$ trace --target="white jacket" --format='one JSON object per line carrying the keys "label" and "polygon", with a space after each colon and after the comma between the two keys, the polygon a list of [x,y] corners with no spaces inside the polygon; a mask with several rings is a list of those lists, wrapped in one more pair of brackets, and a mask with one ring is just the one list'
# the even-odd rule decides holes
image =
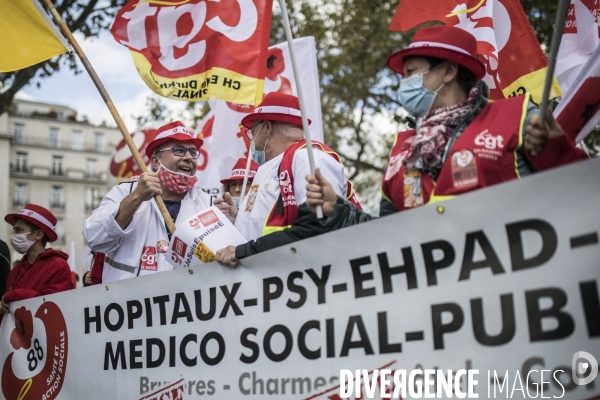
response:
{"label": "white jacket", "polygon": [[[135,213],[129,225],[123,230],[115,220],[121,201],[137,187],[138,182],[127,182],[116,186],[105,196],[100,205],[84,223],[83,230],[83,235],[88,245],[93,251],[105,254],[105,258],[102,281],[107,282],[164,271],[170,270],[174,267],[166,261],[165,254],[168,247],[169,238],[164,220],[154,199],[143,202]],[[186,195],[182,201],[180,211],[175,222],[182,221],[212,205],[212,197],[195,186]]]}

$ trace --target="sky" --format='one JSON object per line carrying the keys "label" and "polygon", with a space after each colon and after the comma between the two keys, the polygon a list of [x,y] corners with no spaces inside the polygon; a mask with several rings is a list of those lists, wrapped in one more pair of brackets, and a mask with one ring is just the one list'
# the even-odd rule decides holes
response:
{"label": "sky", "polygon": [[[137,72],[128,49],[117,43],[108,31],[104,31],[98,38],[84,40],[82,35],[76,33],[75,36],[104,85],[129,131],[133,131],[138,127],[133,116],[144,114],[146,98],[150,96],[157,96],[145,84]],[[48,78],[41,80],[41,87],[37,88],[35,84],[27,86],[17,93],[17,98],[66,105],[78,111],[79,115],[86,115],[91,123],[100,124],[104,119],[110,126],[115,125],[114,120],[87,72],[83,68],[78,58],[78,64],[83,72],[77,75],[67,67]],[[173,112],[184,108],[186,103],[168,99],[163,99],[163,103],[167,105]]]}

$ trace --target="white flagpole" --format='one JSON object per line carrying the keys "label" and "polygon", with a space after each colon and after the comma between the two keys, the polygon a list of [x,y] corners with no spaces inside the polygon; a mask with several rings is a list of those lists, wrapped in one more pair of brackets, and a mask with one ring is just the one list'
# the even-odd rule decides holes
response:
{"label": "white flagpole", "polygon": [[241,205],[244,198],[246,194],[246,189],[248,181],[250,167],[252,158],[251,157],[250,151],[248,151],[248,153],[246,165],[244,173],[244,177],[243,181],[242,190],[239,202],[239,205]]}
{"label": "white flagpole", "polygon": [[[307,146],[310,170],[312,175],[315,175],[315,167],[312,143],[309,127],[308,120],[306,116],[306,110],[300,77],[299,71],[297,67],[293,43],[293,39],[290,26],[285,0],[279,0],[283,19],[286,36],[288,43],[290,54],[298,95],[301,113],[302,123]],[[323,218],[322,206],[317,206],[316,213],[318,218]]]}
{"label": "white flagpole", "polygon": [[544,122],[549,100],[550,90],[552,85],[559,47],[563,33],[568,10],[570,4],[570,0],[559,0],[559,3],[556,17],[555,28],[553,34],[551,46],[551,50],[548,62],[547,73],[543,93],[540,109],[541,113],[540,117],[543,124]]}

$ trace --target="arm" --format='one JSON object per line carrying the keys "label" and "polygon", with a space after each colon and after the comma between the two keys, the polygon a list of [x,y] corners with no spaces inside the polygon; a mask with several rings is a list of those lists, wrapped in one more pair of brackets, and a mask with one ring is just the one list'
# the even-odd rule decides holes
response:
{"label": "arm", "polygon": [[1,299],[6,290],[6,283],[10,269],[10,252],[8,247],[6,243],[0,240],[0,297]]}
{"label": "arm", "polygon": [[100,205],[89,218],[84,221],[83,235],[89,247],[96,252],[107,253],[112,251],[119,247],[124,236],[133,229],[129,225],[136,211],[144,201],[149,201],[155,195],[161,193],[160,185],[154,172],[146,172],[141,175],[137,184],[132,192],[130,184],[117,185],[105,196]]}
{"label": "arm", "polygon": [[241,259],[252,255],[301,240],[322,234],[328,231],[318,220],[316,216],[304,202],[299,206],[297,214],[298,218],[290,227],[264,236],[236,247],[235,252],[235,258]]}
{"label": "arm", "polygon": [[17,289],[7,292],[4,296],[4,302],[9,303],[14,301],[18,301],[65,291],[71,289],[71,273],[68,265],[66,261],[61,259],[52,267],[56,270],[49,276],[49,279],[39,292],[31,289]]}
{"label": "arm", "polygon": [[576,148],[553,117],[552,112],[549,108],[543,126],[539,116],[539,110],[530,104],[526,117],[523,129],[524,155],[527,163],[537,170],[546,170],[589,158],[584,151]]}

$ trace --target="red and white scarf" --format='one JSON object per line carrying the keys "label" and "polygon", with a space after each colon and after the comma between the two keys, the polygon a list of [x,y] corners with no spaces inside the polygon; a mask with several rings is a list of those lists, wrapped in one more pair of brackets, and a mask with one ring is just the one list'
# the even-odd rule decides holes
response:
{"label": "red and white scarf", "polygon": [[407,168],[430,172],[437,174],[442,167],[441,163],[447,142],[454,132],[456,128],[469,114],[473,108],[478,96],[478,90],[476,85],[470,92],[467,101],[456,105],[438,108],[432,111],[423,117],[416,119],[416,134],[406,140],[405,145],[407,148],[403,163]]}

